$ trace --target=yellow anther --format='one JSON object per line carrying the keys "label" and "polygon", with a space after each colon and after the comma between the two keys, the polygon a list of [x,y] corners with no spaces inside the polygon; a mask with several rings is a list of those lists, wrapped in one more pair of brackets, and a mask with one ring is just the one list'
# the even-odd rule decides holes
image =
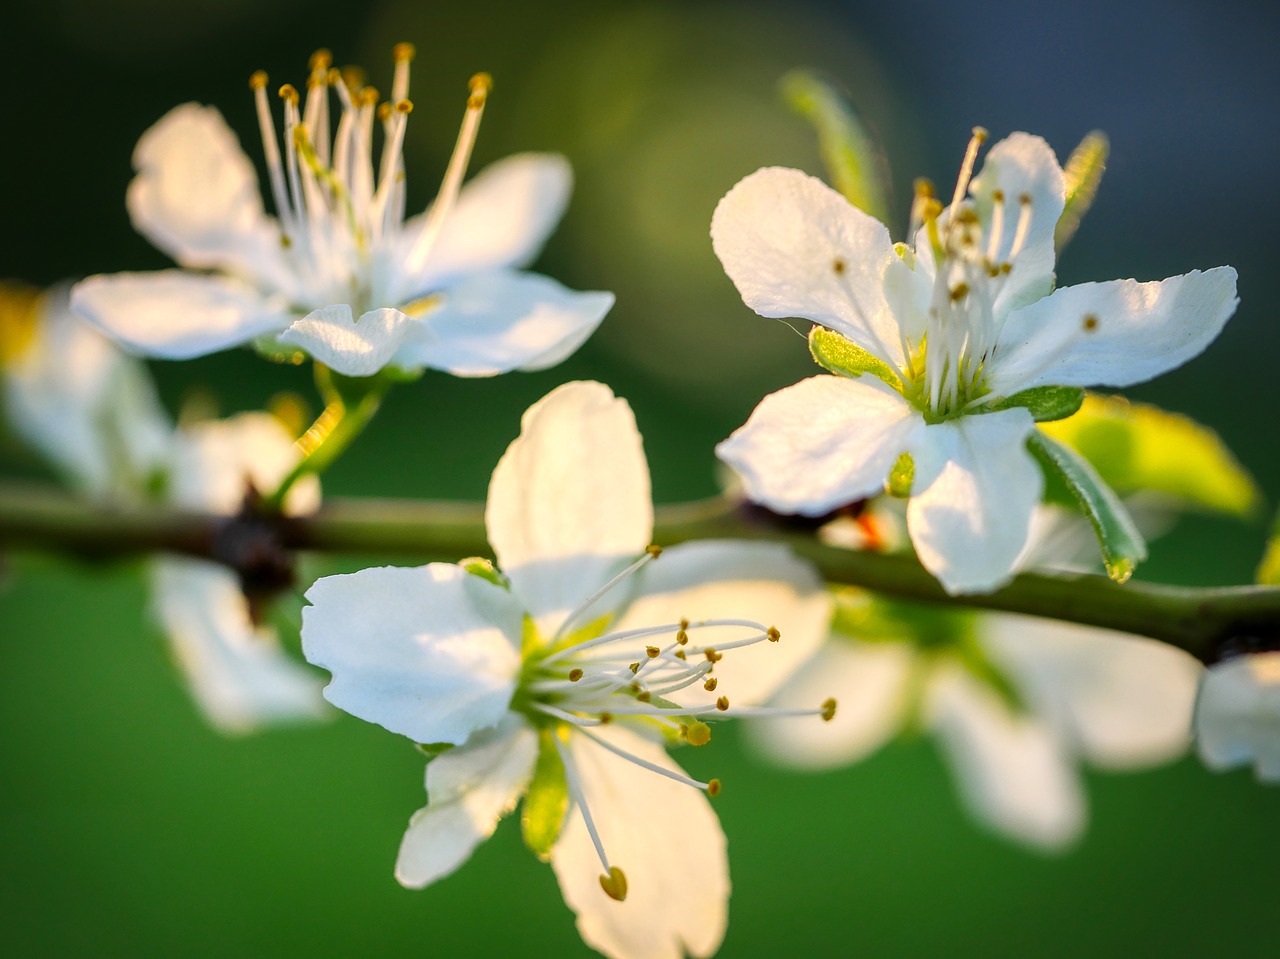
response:
{"label": "yellow anther", "polygon": [[1082,323],[1083,329],[1089,332],[1096,330],[1099,324],[1098,316],[1091,314],[1084,316]]}
{"label": "yellow anther", "polygon": [[685,738],[688,743],[693,746],[702,746],[709,742],[711,738],[711,729],[707,724],[698,720],[694,720],[684,731]]}
{"label": "yellow anther", "polygon": [[644,690],[636,694],[636,699],[641,702],[649,702],[651,698],[651,694],[649,690]]}
{"label": "yellow anther", "polygon": [[568,674],[568,679],[572,682],[577,682],[581,680],[584,674],[583,669],[574,667]]}
{"label": "yellow anther", "polygon": [[710,677],[704,684],[704,689],[709,692],[714,691],[718,684],[718,679],[714,677]]}
{"label": "yellow anther", "polygon": [[291,84],[286,83],[279,88],[278,94],[281,99],[296,105],[299,101],[299,95],[297,89]]}
{"label": "yellow anther", "polygon": [[627,881],[625,875],[621,869],[615,866],[610,866],[608,874],[599,875],[599,880],[601,887],[610,898],[620,902],[625,900],[627,893]]}
{"label": "yellow anther", "polygon": [[629,687],[632,693],[638,693],[642,688],[641,684],[637,681],[634,681],[629,684]]}
{"label": "yellow anther", "polygon": [[915,179],[913,185],[914,195],[920,199],[930,199],[936,196],[934,184],[925,177]]}
{"label": "yellow anther", "polygon": [[687,645],[689,641],[688,635],[684,628],[681,628],[676,635],[676,642],[681,645]]}
{"label": "yellow anther", "polygon": [[358,93],[356,99],[360,106],[373,106],[379,101],[379,93],[376,87],[370,86],[365,86]]}
{"label": "yellow anther", "polygon": [[602,725],[606,725],[612,722],[614,717],[611,713],[603,712],[599,716],[599,720]]}
{"label": "yellow anther", "polygon": [[972,137],[980,144],[986,141],[989,135],[989,134],[986,128],[979,126],[975,126],[972,130]]}
{"label": "yellow anther", "polygon": [[635,674],[639,671],[640,664],[639,662],[632,662],[628,667],[633,674]]}
{"label": "yellow anther", "polygon": [[837,703],[834,698],[828,698],[822,705],[821,716],[824,722],[829,722],[834,718],[836,711]]}
{"label": "yellow anther", "polygon": [[661,650],[655,646],[646,646],[646,655],[651,659],[657,658],[660,654]]}
{"label": "yellow anther", "polygon": [[677,658],[683,660],[687,661],[687,655],[684,650],[676,650],[673,655]]}
{"label": "yellow anther", "polygon": [[766,632],[766,638],[771,642],[778,642],[781,637],[780,631],[776,627],[770,626]]}
{"label": "yellow anther", "polygon": [[327,72],[326,79],[329,85],[335,86],[342,82],[345,85],[343,72],[336,68],[332,68]]}
{"label": "yellow anther", "polygon": [[1012,264],[1009,262],[1002,262],[999,267],[999,272],[1005,275],[1009,274],[1012,268]]}
{"label": "yellow anther", "polygon": [[467,105],[469,109],[478,109],[484,106],[488,95],[492,88],[492,77],[487,73],[482,72],[474,75],[469,82],[470,94]]}
{"label": "yellow anther", "polygon": [[377,114],[379,121],[385,123],[390,119],[393,111],[392,105],[388,102],[384,102],[378,105]]}
{"label": "yellow anther", "polygon": [[958,302],[966,297],[970,291],[968,284],[962,282],[953,287],[950,292],[950,299],[954,302]]}
{"label": "yellow anther", "polygon": [[333,60],[331,52],[328,49],[322,48],[313,53],[309,60],[309,68],[312,73],[327,73],[332,65]]}
{"label": "yellow anther", "polygon": [[686,618],[682,617],[679,622],[679,629],[682,631],[687,630],[691,622]]}
{"label": "yellow anther", "polygon": [[364,70],[356,66],[348,66],[341,69],[341,78],[348,90],[354,94],[365,85],[366,77]]}
{"label": "yellow anther", "polygon": [[416,54],[416,47],[411,43],[405,42],[401,42],[394,45],[393,50],[393,60],[398,63],[403,62],[411,62],[414,58]]}
{"label": "yellow anther", "polygon": [[722,654],[718,653],[714,648],[708,647],[704,652],[706,659],[713,664],[720,661],[723,657]]}
{"label": "yellow anther", "polygon": [[395,103],[394,109],[399,113],[407,115],[413,111],[414,105],[412,101],[408,99],[401,99]]}
{"label": "yellow anther", "polygon": [[714,778],[708,782],[707,789],[708,796],[715,797],[721,793],[722,789],[721,780]]}
{"label": "yellow anther", "polygon": [[726,696],[722,696],[717,699],[715,706],[720,711],[727,711],[730,705],[729,700]]}
{"label": "yellow anther", "polygon": [[0,281],[0,366],[17,359],[25,353],[35,341],[39,326],[42,295],[39,289],[20,282]]}
{"label": "yellow anther", "polygon": [[663,551],[663,548],[656,544],[652,544],[646,547],[645,552],[654,559],[659,558]]}
{"label": "yellow anther", "polygon": [[993,202],[999,203],[1003,203],[1005,199],[1005,196],[1002,190],[998,189],[993,191],[992,196]]}
{"label": "yellow anther", "polygon": [[846,262],[840,258],[835,258],[832,263],[832,269],[835,274],[839,275],[843,275],[846,269]]}
{"label": "yellow anther", "polygon": [[1032,201],[1031,195],[1025,192],[1019,195],[1019,202],[1024,205],[1030,205]]}
{"label": "yellow anther", "polygon": [[255,90],[265,88],[269,80],[268,75],[264,70],[257,70],[250,76],[249,83],[250,88]]}

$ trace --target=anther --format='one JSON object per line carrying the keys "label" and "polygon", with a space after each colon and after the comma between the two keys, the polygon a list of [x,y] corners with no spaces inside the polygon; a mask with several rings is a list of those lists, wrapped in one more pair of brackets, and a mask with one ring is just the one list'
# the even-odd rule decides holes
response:
{"label": "anther", "polygon": [[829,722],[834,718],[836,711],[837,703],[834,698],[829,698],[822,704],[821,717],[825,722]]}
{"label": "anther", "polygon": [[684,650],[676,650],[673,655],[677,658],[687,661],[687,655]]}
{"label": "anther", "polygon": [[411,62],[414,58],[416,54],[416,47],[411,43],[405,42],[401,42],[394,45],[393,50],[393,60],[398,63],[403,62]]}
{"label": "anther", "polygon": [[657,646],[646,646],[646,653],[648,658],[652,659],[656,658],[660,655],[661,651]]}
{"label": "anther", "polygon": [[997,189],[992,192],[992,200],[996,203],[1003,203],[1005,198],[1004,191]]}
{"label": "anther", "polygon": [[599,880],[602,890],[611,898],[620,902],[625,900],[627,892],[627,881],[625,875],[621,869],[615,866],[610,866],[608,874],[599,875]]}
{"label": "anther", "polygon": [[581,680],[584,674],[583,669],[574,667],[568,674],[568,679],[572,682],[577,682]]}
{"label": "anther", "polygon": [[414,107],[413,102],[408,99],[400,99],[395,104],[394,109],[398,112],[406,115],[412,112]]}
{"label": "anther", "polygon": [[714,648],[709,647],[704,650],[704,654],[707,660],[713,664],[720,661],[723,658],[721,654],[717,652]]}
{"label": "anther", "polygon": [[1091,314],[1084,316],[1082,323],[1083,329],[1090,332],[1095,331],[1099,324],[1098,316]]}
{"label": "anther", "polygon": [[704,745],[710,741],[711,737],[711,731],[709,726],[705,723],[695,719],[687,728],[684,735],[687,742],[691,745],[696,747]]}
{"label": "anther", "polygon": [[780,631],[776,627],[770,626],[766,632],[766,638],[771,642],[778,642],[781,637]]}
{"label": "anther", "polygon": [[[602,725],[606,725],[612,722],[614,717],[610,712],[602,712],[599,716],[599,720]],[[832,709],[834,709],[834,701],[832,701]]]}
{"label": "anther", "polygon": [[628,667],[634,676],[638,671],[640,666],[640,662],[632,662]]}
{"label": "anther", "polygon": [[388,102],[384,102],[378,106],[377,115],[380,122],[385,123],[390,119],[393,111],[392,105]]}
{"label": "anther", "polygon": [[721,793],[722,789],[721,780],[714,778],[707,783],[707,794],[711,797],[716,797]]}
{"label": "anther", "polygon": [[715,690],[718,684],[718,679],[715,677],[711,677],[705,682],[703,687],[706,691],[710,692]]}
{"label": "anther", "polygon": [[278,91],[278,96],[282,99],[294,105],[298,104],[300,98],[297,90],[292,84],[286,83],[281,86]]}
{"label": "anther", "polygon": [[356,99],[360,106],[373,106],[379,101],[379,92],[376,87],[366,86],[359,91]]}
{"label": "anther", "polygon": [[716,708],[721,711],[727,711],[730,705],[729,700],[726,696],[720,696],[716,702]]}
{"label": "anther", "polygon": [[838,258],[833,261],[832,266],[833,272],[838,275],[842,275],[846,269],[846,264],[844,260]]}
{"label": "anther", "polygon": [[636,699],[640,702],[646,703],[650,701],[651,697],[650,691],[646,690],[642,690],[636,694]]}
{"label": "anther", "polygon": [[913,183],[913,188],[914,194],[917,198],[924,199],[932,198],[936,195],[934,184],[927,178],[920,177],[915,179]]}
{"label": "anther", "polygon": [[312,73],[327,73],[332,65],[333,60],[331,52],[327,49],[321,48],[311,55],[309,62],[309,68]]}
{"label": "anther", "polygon": [[646,547],[645,552],[655,559],[661,556],[663,549],[662,547],[656,544],[652,544]]}
{"label": "anther", "polygon": [[950,299],[954,302],[958,302],[966,297],[970,291],[968,284],[962,282],[956,285],[950,292]]}
{"label": "anther", "polygon": [[691,622],[686,618],[682,617],[679,622],[679,629],[682,631],[687,630]]}
{"label": "anther", "polygon": [[249,82],[250,88],[255,90],[265,88],[269,80],[268,75],[264,70],[257,70],[251,76]]}
{"label": "anther", "polygon": [[676,642],[681,645],[688,645],[689,639],[686,629],[682,627],[676,634]]}

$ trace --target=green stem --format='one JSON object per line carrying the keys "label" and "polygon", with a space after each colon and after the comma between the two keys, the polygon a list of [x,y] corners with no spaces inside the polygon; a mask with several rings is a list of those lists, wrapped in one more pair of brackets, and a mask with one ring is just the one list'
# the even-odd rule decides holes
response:
{"label": "green stem", "polygon": [[[1202,659],[1212,659],[1223,640],[1256,637],[1266,642],[1280,637],[1280,587],[1186,588],[1139,582],[1119,585],[1100,575],[1021,574],[1006,588],[989,595],[948,596],[913,557],[853,551],[825,545],[814,537],[762,519],[729,499],[716,499],[658,507],[654,540],[665,546],[693,539],[724,538],[780,541],[813,563],[827,582],[860,587],[903,600],[1033,615],[1147,636],[1174,645]],[[211,558],[216,532],[229,521],[227,517],[182,513],[160,508],[113,509],[84,502],[58,490],[0,482],[0,545],[43,549],[92,558],[109,558],[163,550]],[[463,556],[488,554],[482,504],[338,498],[330,500],[312,517],[274,519],[280,544],[286,548],[334,553],[399,554],[422,560],[456,560]]]}

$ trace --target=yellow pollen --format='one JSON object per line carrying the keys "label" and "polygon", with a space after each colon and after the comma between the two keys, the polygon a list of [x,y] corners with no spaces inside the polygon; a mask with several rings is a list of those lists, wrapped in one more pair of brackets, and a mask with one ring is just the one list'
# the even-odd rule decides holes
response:
{"label": "yellow pollen", "polygon": [[721,780],[712,778],[708,783],[707,788],[707,795],[714,798],[721,793],[722,789]]}
{"label": "yellow pollen", "polygon": [[629,668],[632,673],[635,674],[638,672],[640,664],[638,661],[633,663],[629,664]]}
{"label": "yellow pollen", "polygon": [[572,668],[568,674],[568,679],[572,682],[577,682],[582,679],[584,673],[581,668]]}
{"label": "yellow pollen", "polygon": [[687,618],[681,618],[679,622],[679,629],[683,631],[688,629],[690,622]]}
{"label": "yellow pollen", "polygon": [[837,705],[835,698],[828,698],[822,705],[821,716],[824,722],[829,722],[834,718]]}
{"label": "yellow pollen", "polygon": [[687,645],[689,638],[687,633],[683,627],[676,633],[676,642],[682,645]]}
{"label": "yellow pollen", "polygon": [[1098,316],[1090,314],[1084,317],[1082,323],[1084,330],[1090,332],[1095,331],[1099,324]]}
{"label": "yellow pollen", "polygon": [[719,661],[724,657],[713,648],[708,647],[704,652],[706,659],[713,664]]}
{"label": "yellow pollen", "polygon": [[296,105],[299,100],[299,95],[297,89],[291,84],[286,83],[279,88],[278,93],[279,97]]}
{"label": "yellow pollen", "polygon": [[682,660],[687,660],[687,655],[684,650],[677,650],[674,652],[674,656]]}
{"label": "yellow pollen", "polygon": [[360,106],[372,106],[378,102],[379,98],[379,93],[376,87],[367,86],[360,90],[356,98]]}
{"label": "yellow pollen", "polygon": [[406,115],[412,112],[414,107],[413,102],[408,99],[402,99],[397,101],[394,108],[398,112]]}
{"label": "yellow pollen", "polygon": [[718,679],[714,677],[710,677],[704,684],[704,690],[710,692],[715,690],[718,684]]}
{"label": "yellow pollen", "polygon": [[915,197],[922,199],[928,199],[935,197],[935,188],[932,182],[926,178],[917,178],[914,182],[913,186]]}
{"label": "yellow pollen", "polygon": [[327,49],[322,48],[313,53],[309,61],[309,68],[312,73],[326,73],[332,65],[333,60],[331,52]]}
{"label": "yellow pollen", "polygon": [[710,741],[711,737],[711,729],[706,723],[696,720],[685,729],[684,733],[686,741],[691,745],[696,747],[704,745]]}
{"label": "yellow pollen", "polygon": [[264,70],[257,70],[251,76],[249,82],[250,88],[255,90],[265,88],[269,80],[268,75]]}
{"label": "yellow pollen", "polygon": [[766,638],[771,642],[778,642],[781,637],[780,631],[775,627],[771,626],[766,632]]}
{"label": "yellow pollen", "polygon": [[663,549],[660,545],[652,544],[646,547],[645,552],[650,556],[655,559],[661,556]]}
{"label": "yellow pollen", "polygon": [[378,119],[384,123],[389,120],[393,111],[392,106],[389,102],[384,102],[379,105],[377,112]]}
{"label": "yellow pollen", "polygon": [[655,646],[646,646],[646,655],[651,659],[657,658],[660,654],[661,650]]}
{"label": "yellow pollen", "polygon": [[627,891],[627,882],[626,877],[622,870],[615,866],[610,866],[608,874],[599,875],[599,881],[602,889],[612,899],[621,902],[626,899]]}
{"label": "yellow pollen", "polygon": [[404,42],[399,42],[393,48],[393,58],[395,62],[411,62],[414,58],[416,54],[416,48],[412,43]]}
{"label": "yellow pollen", "polygon": [[730,705],[729,700],[726,696],[720,696],[716,702],[716,708],[721,711],[727,711]]}
{"label": "yellow pollen", "polygon": [[489,74],[482,72],[474,75],[469,81],[470,95],[468,99],[468,109],[478,109],[484,106],[488,95],[492,88],[493,81]]}
{"label": "yellow pollen", "polygon": [[340,83],[345,84],[344,76],[342,72],[336,68],[332,68],[327,72],[326,79],[331,86],[335,86]]}

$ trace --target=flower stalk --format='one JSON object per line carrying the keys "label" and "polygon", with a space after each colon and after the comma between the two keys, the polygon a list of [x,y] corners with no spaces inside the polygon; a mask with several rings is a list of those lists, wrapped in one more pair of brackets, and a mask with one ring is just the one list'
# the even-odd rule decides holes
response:
{"label": "flower stalk", "polygon": [[[1263,643],[1280,638],[1280,587],[1246,586],[1195,588],[1140,582],[1118,585],[1099,575],[1021,574],[1001,590],[985,595],[950,596],[913,557],[854,551],[820,543],[816,538],[745,508],[731,497],[716,498],[657,507],[654,540],[664,546],[695,539],[722,538],[780,541],[814,564],[827,582],[864,588],[899,599],[1034,615],[1146,636],[1176,646],[1205,661],[1214,661],[1222,644],[1245,637]],[[158,507],[121,508],[95,505],[53,488],[4,481],[0,486],[0,547],[44,550],[91,559],[113,559],[161,551],[215,559],[216,533],[231,519]],[[309,517],[278,517],[276,529],[283,548],[330,553],[394,554],[448,562],[462,556],[488,554],[481,503],[358,498],[334,498]]]}

